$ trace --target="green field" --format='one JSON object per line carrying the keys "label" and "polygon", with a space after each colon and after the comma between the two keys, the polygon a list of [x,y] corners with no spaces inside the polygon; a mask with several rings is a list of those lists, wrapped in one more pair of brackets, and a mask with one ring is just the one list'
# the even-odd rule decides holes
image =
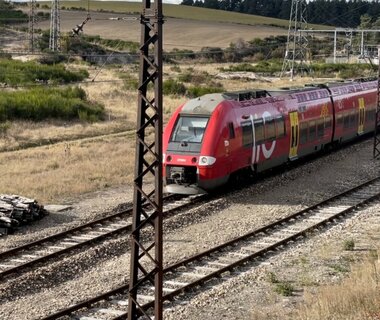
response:
{"label": "green field", "polygon": [[[233,12],[203,8],[177,5],[168,4],[164,4],[163,7],[164,16],[169,17],[176,18],[197,20],[214,22],[233,23],[249,25],[267,25],[287,28],[289,23],[288,20],[284,20],[253,15],[244,14]],[[140,13],[142,8],[142,3],[115,1],[90,1],[90,10],[101,11],[112,11],[121,13],[132,14]],[[79,1],[61,1],[61,6],[68,8],[75,7],[88,8],[88,1],[81,0]],[[327,26],[309,25],[309,27],[317,28],[328,28]]]}

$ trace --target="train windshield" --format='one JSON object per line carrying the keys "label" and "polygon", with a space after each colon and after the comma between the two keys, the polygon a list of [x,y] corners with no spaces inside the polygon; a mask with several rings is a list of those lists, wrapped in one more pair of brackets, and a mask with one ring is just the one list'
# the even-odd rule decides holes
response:
{"label": "train windshield", "polygon": [[180,116],[178,120],[174,131],[171,138],[171,142],[186,142],[201,143],[203,138],[204,133],[209,119],[208,117],[200,117],[184,116]]}

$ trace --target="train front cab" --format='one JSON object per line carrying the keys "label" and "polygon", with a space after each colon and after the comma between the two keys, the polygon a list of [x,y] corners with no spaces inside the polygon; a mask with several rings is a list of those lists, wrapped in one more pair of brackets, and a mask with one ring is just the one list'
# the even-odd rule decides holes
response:
{"label": "train front cab", "polygon": [[164,135],[164,176],[165,191],[170,193],[191,194],[205,193],[226,183],[229,178],[231,160],[230,156],[233,146],[231,135],[235,128],[230,128],[227,118],[231,117],[231,104],[220,94],[210,94],[189,101],[184,106],[173,118],[165,130]]}
{"label": "train front cab", "polygon": [[163,161],[164,163],[165,185],[165,191],[169,193],[194,194],[206,192],[197,186],[198,176],[198,163],[202,161],[202,163],[212,162],[212,159],[205,157],[201,159],[199,156],[205,131],[209,120],[209,116],[195,115],[185,115],[179,114],[176,122],[170,135]]}

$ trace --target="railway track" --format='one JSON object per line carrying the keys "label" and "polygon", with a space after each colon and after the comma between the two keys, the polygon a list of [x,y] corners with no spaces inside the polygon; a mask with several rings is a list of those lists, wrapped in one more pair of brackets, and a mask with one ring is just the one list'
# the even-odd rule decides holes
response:
{"label": "railway track", "polygon": [[[108,216],[70,229],[12,249],[0,253],[0,279],[11,274],[15,274],[19,275],[23,270],[29,269],[48,261],[60,255],[69,253],[77,249],[106,239],[118,234],[130,232],[132,227],[132,207]],[[176,195],[170,195],[164,198],[164,206],[163,211],[166,216],[176,210],[182,209],[203,199],[205,197],[200,195],[187,197]]]}
{"label": "railway track", "polygon": [[[376,178],[303,210],[249,233],[206,251],[164,268],[163,293],[163,299],[170,301],[191,289],[195,290],[212,279],[219,278],[236,268],[256,259],[265,259],[266,254],[274,252],[287,244],[294,242],[307,236],[309,232],[334,221],[380,197],[380,177]],[[42,319],[51,320],[66,317],[65,319],[94,320],[108,320],[127,319],[128,291],[128,284],[60,311]],[[146,286],[137,297],[139,302],[148,313],[154,304],[154,288]]]}

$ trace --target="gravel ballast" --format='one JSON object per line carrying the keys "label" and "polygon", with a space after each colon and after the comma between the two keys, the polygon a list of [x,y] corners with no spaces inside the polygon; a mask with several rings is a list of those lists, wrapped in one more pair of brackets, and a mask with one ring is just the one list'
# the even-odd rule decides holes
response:
{"label": "gravel ballast", "polygon": [[[287,171],[259,180],[252,186],[211,201],[206,205],[196,206],[187,213],[176,216],[164,223],[164,252],[165,264],[176,262],[187,256],[198,253],[253,230],[379,175],[380,162],[372,159],[373,140],[366,140]],[[251,263],[222,279],[210,282],[210,286],[197,294],[184,296],[187,304],[173,304],[165,314],[165,319],[269,319],[287,315],[290,319],[302,297],[303,286],[311,287],[313,283],[321,284],[338,281],[345,275],[331,273],[331,263],[342,259],[347,253],[342,250],[342,241],[352,237],[360,250],[353,254],[364,254],[367,250],[379,245],[376,241],[368,241],[371,234],[379,231],[378,217],[380,205],[376,204],[353,214],[343,222],[336,224],[308,239],[302,241],[260,263]],[[38,270],[29,272],[18,278],[3,280],[0,289],[0,319],[37,319],[69,305],[113,288],[128,281],[129,269],[129,258],[127,238],[117,238],[105,242],[101,245],[62,259]],[[121,203],[131,201],[133,188],[127,187],[87,195],[79,201],[69,201],[73,209],[50,215],[40,222],[26,227],[17,234],[0,240],[1,251],[98,217],[106,210],[111,210]],[[274,291],[273,284],[268,279],[268,274],[273,274],[280,279],[292,282],[297,291],[295,296],[285,298]]]}

